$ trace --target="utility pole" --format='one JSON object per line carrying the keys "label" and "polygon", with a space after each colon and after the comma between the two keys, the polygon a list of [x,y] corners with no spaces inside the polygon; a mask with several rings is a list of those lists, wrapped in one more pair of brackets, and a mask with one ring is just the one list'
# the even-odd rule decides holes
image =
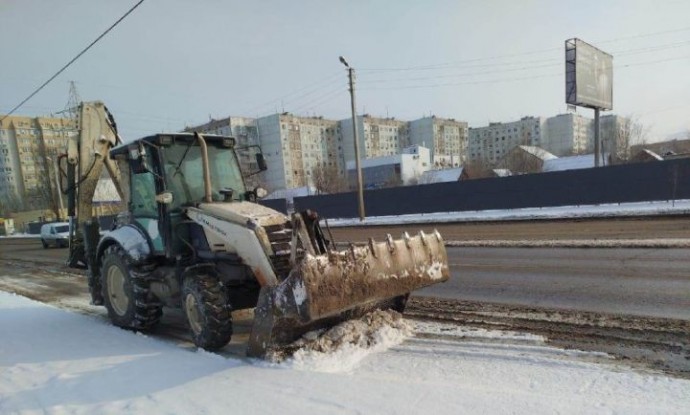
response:
{"label": "utility pole", "polygon": [[359,138],[356,111],[356,105],[354,83],[354,68],[351,68],[345,59],[340,55],[339,60],[348,70],[349,90],[351,98],[351,108],[354,142],[355,162],[357,175],[358,197],[358,209],[360,221],[365,220],[365,212],[363,194],[363,185],[362,174],[359,150]]}

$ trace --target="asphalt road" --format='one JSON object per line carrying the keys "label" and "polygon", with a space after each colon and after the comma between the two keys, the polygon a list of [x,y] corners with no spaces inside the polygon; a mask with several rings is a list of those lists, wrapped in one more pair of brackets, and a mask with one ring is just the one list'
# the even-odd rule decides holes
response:
{"label": "asphalt road", "polygon": [[561,248],[448,248],[451,279],[446,283],[429,287],[416,294],[444,298],[517,305],[656,317],[690,319],[690,249],[627,249],[623,248],[591,249]]}
{"label": "asphalt road", "polygon": [[[622,248],[592,249],[560,248],[448,248],[451,277],[450,281],[418,291],[417,295],[470,301],[553,308],[690,320],[690,249],[626,249]],[[55,264],[55,268],[61,268],[67,256],[67,249],[43,249],[38,240],[0,239],[0,260],[14,260]]]}

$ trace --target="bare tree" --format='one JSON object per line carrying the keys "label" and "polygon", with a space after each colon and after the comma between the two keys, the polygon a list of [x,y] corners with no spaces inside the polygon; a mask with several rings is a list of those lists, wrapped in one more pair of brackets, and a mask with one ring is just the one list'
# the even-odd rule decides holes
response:
{"label": "bare tree", "polygon": [[50,210],[54,215],[56,219],[60,218],[60,211],[58,190],[56,186],[55,170],[52,165],[56,160],[57,155],[53,154],[49,155],[43,140],[39,140],[38,150],[34,156],[34,173],[36,177],[36,186],[27,196],[32,199],[37,207]]}
{"label": "bare tree", "polygon": [[348,182],[340,173],[338,167],[335,163],[330,165],[322,162],[312,169],[311,176],[314,187],[316,188],[317,194],[328,194],[344,192],[349,190]]}
{"label": "bare tree", "polygon": [[644,126],[637,117],[633,116],[627,117],[617,117],[612,125],[608,125],[604,134],[605,149],[610,155],[611,164],[620,164],[628,162],[633,155],[631,152],[631,146],[638,144],[642,144],[646,139],[648,130]]}
{"label": "bare tree", "polygon": [[523,174],[536,173],[541,172],[543,165],[543,160],[535,155],[525,150],[520,147],[516,147],[506,155],[506,157],[498,164],[502,168],[508,169],[513,172]]}

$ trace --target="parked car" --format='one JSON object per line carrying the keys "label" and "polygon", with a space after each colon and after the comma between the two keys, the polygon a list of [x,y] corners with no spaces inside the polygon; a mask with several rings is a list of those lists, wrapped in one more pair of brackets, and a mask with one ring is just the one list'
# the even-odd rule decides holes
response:
{"label": "parked car", "polygon": [[64,247],[68,246],[69,236],[69,222],[58,222],[45,224],[41,228],[41,242],[44,248],[48,248],[51,244],[57,247]]}

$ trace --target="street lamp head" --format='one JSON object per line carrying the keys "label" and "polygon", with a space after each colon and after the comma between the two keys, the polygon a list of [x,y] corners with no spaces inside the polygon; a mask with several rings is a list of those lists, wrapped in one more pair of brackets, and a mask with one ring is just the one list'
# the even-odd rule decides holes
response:
{"label": "street lamp head", "polygon": [[344,66],[348,67],[347,68],[351,67],[349,65],[343,56],[339,56],[339,58],[340,62],[344,64]]}

